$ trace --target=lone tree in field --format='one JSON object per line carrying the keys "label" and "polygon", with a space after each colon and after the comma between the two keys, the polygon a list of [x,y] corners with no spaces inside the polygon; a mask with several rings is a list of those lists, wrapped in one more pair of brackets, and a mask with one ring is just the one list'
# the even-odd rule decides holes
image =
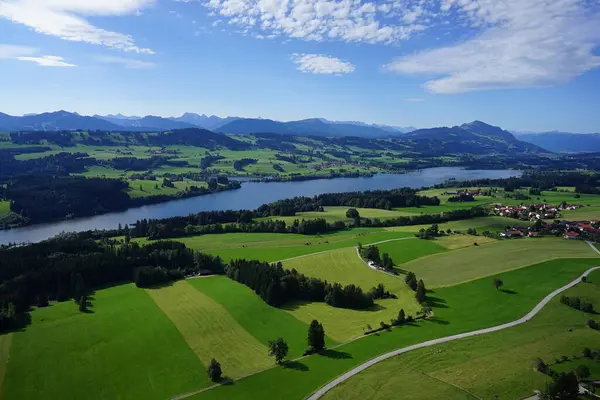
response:
{"label": "lone tree in field", "polygon": [[210,380],[214,382],[218,382],[221,380],[222,376],[222,371],[220,363],[219,363],[213,358],[210,363],[207,369],[207,374]]}
{"label": "lone tree in field", "polygon": [[289,348],[287,344],[282,337],[275,340],[269,341],[269,356],[275,357],[276,364],[281,364],[281,361],[287,356]]}
{"label": "lone tree in field", "polygon": [[88,300],[86,295],[84,295],[80,297],[79,302],[79,311],[82,312],[87,312],[87,302]]}
{"label": "lone tree in field", "polygon": [[555,380],[548,384],[545,389],[540,392],[540,399],[547,400],[566,399],[576,399],[579,393],[579,383],[577,377],[573,371],[568,373],[561,373],[553,379]]}
{"label": "lone tree in field", "polygon": [[404,309],[401,309],[399,312],[398,316],[397,321],[398,324],[402,324],[406,322],[406,317]]}
{"label": "lone tree in field", "polygon": [[313,320],[310,325],[308,331],[308,345],[313,352],[319,352],[325,348],[325,334],[323,326],[317,320]]}
{"label": "lone tree in field", "polygon": [[494,286],[498,291],[499,289],[499,288],[503,286],[503,282],[502,280],[498,278],[494,278],[493,282]]}
{"label": "lone tree in field", "polygon": [[423,280],[419,280],[416,291],[416,299],[419,303],[423,303],[425,299],[426,295],[426,291],[425,286]]}
{"label": "lone tree in field", "polygon": [[360,218],[360,215],[358,211],[354,208],[351,208],[346,211],[346,217],[350,219],[355,219]]}

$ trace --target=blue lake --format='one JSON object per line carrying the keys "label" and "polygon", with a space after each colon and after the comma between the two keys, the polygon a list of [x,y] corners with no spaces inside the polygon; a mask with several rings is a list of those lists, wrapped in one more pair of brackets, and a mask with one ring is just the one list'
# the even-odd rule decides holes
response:
{"label": "blue lake", "polygon": [[190,198],[135,208],[131,208],[125,211],[106,214],[96,216],[36,225],[4,231],[0,231],[0,244],[31,242],[37,242],[51,237],[62,232],[86,231],[96,229],[114,229],[120,224],[131,224],[140,219],[157,219],[176,216],[181,216],[202,211],[238,209],[254,209],[262,204],[297,196],[312,196],[324,193],[389,189],[404,187],[420,188],[434,185],[452,178],[461,181],[485,178],[505,178],[522,175],[518,170],[468,170],[457,167],[442,167],[421,170],[404,174],[382,174],[371,177],[325,179],[295,182],[244,182],[241,188],[237,190]]}

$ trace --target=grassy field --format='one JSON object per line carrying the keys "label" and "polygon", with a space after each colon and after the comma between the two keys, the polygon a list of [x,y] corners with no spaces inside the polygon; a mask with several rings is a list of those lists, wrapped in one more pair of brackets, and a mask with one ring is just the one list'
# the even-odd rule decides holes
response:
{"label": "grassy field", "polygon": [[400,267],[405,263],[412,260],[428,255],[440,253],[447,250],[435,241],[421,240],[415,238],[408,240],[401,240],[378,244],[380,255],[387,252],[394,262],[395,265]]}
{"label": "grassy field", "polygon": [[[281,309],[269,306],[249,288],[226,277],[214,277],[188,280],[188,283],[216,302],[223,306],[230,315],[249,333],[260,342],[267,346],[268,341],[282,336],[289,345],[289,358],[299,357],[307,347],[307,337],[308,325],[301,322]],[[328,339],[328,345],[336,344],[332,339]]]}
{"label": "grassy field", "polygon": [[0,388],[2,388],[2,385],[6,371],[7,364],[9,359],[10,351],[12,340],[12,333],[8,333],[0,336]]}
{"label": "grassy field", "polygon": [[377,306],[372,310],[358,311],[331,307],[323,303],[296,303],[285,307],[295,318],[308,323],[313,319],[322,321],[326,330],[331,337],[338,341],[345,341],[360,335],[367,324],[376,326],[382,321],[388,322],[392,318],[396,317],[401,307],[409,314],[413,314],[420,309],[414,298],[414,293],[406,285],[401,277],[395,277],[369,269],[358,257],[354,248],[347,248],[290,260],[284,263],[284,268],[289,269],[294,268],[307,276],[316,277],[332,282],[338,282],[344,285],[351,284],[356,284],[366,291],[380,283],[384,284],[387,290],[395,294],[399,298],[395,299],[377,300]]}
{"label": "grassy field", "polygon": [[[445,394],[444,399],[463,399],[465,395],[457,387],[474,394],[479,398],[512,400],[532,394],[534,390],[543,388],[548,377],[532,369],[535,360],[538,356],[550,364],[562,356],[568,356],[571,361],[550,365],[556,372],[568,372],[583,364],[588,365],[593,374],[591,378],[600,376],[600,362],[584,359],[572,359],[581,356],[584,347],[597,347],[598,333],[585,327],[587,315],[562,305],[557,297],[529,323],[504,331],[448,343],[407,353],[379,363],[340,385],[326,395],[324,399],[385,399],[394,397],[398,393],[402,393],[403,397],[417,400],[436,398],[437,388],[442,384],[446,388],[454,388],[457,392]],[[600,304],[600,285],[581,284],[568,291],[567,295],[595,298],[595,305]],[[411,383],[407,386],[407,378],[398,371],[412,371]]]}
{"label": "grassy field", "polygon": [[266,345],[260,342],[246,331],[227,311],[223,306],[193,287],[186,281],[181,281],[159,289],[148,289],[147,291],[155,302],[177,328],[190,348],[206,366],[215,358],[220,362],[225,375],[234,378],[266,367],[274,363],[268,356],[268,350]]}
{"label": "grassy field", "polygon": [[477,236],[462,234],[453,234],[436,238],[434,242],[440,246],[450,250],[454,250],[462,248],[474,246],[474,243],[481,244],[497,242],[495,241],[497,240],[486,236]]}
{"label": "grassy field", "polygon": [[[528,221],[521,221],[514,219],[496,216],[485,217],[477,218],[455,221],[439,224],[439,228],[445,231],[448,229],[455,231],[460,231],[464,233],[468,228],[474,228],[480,233],[485,231],[498,232],[505,230],[507,226],[529,227],[532,224]],[[384,228],[389,231],[417,232],[423,228],[427,228],[432,225],[414,225],[410,226],[404,226]]]}
{"label": "grassy field", "polygon": [[144,291],[130,284],[97,291],[93,298],[93,312],[85,314],[79,312],[73,302],[58,303],[32,312],[32,324],[23,331],[13,333],[9,360],[2,388],[2,398],[7,399],[117,399],[165,399],[176,393],[188,391],[208,384],[204,366],[189,348],[177,330]]}
{"label": "grassy field", "polygon": [[505,240],[469,248],[421,258],[403,265],[404,269],[414,272],[419,279],[423,279],[428,287],[445,286],[478,278],[556,258],[583,257],[599,258],[597,254],[583,241],[568,241],[564,239],[550,238],[542,238],[534,239],[522,238],[524,239]]}
{"label": "grassy field", "polygon": [[6,201],[0,200],[0,216],[8,214],[10,211],[10,201]]}
{"label": "grassy field", "polygon": [[276,368],[219,388],[205,392],[193,397],[193,399],[277,399],[281,398],[294,399],[302,399],[327,382],[357,365],[377,355],[402,347],[436,338],[496,325],[513,320],[524,315],[542,298],[555,289],[572,280],[597,262],[592,259],[576,259],[547,262],[498,275],[505,283],[508,293],[495,290],[490,280],[486,278],[452,287],[439,289],[434,293],[430,293],[436,317],[432,320],[400,328],[354,341],[339,347],[321,356],[313,356],[299,361],[295,368]]}
{"label": "grassy field", "polygon": [[[217,235],[204,235],[176,239],[184,243],[187,247],[218,256],[227,261],[238,258],[255,259],[266,261],[276,261],[323,251],[355,246],[360,242],[364,244],[373,243],[384,240],[400,238],[411,237],[412,233],[400,232],[390,232],[375,228],[361,228],[343,231],[328,234],[311,236],[307,235],[267,233],[237,233]],[[140,243],[148,243],[143,238]]]}

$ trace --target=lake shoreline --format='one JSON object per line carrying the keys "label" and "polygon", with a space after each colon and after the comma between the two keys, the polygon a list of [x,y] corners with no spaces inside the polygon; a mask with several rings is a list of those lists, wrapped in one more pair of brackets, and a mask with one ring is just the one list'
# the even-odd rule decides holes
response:
{"label": "lake shoreline", "polygon": [[470,170],[459,167],[439,167],[398,174],[377,174],[371,177],[320,179],[292,182],[244,182],[239,189],[179,199],[93,216],[36,224],[0,231],[0,244],[39,242],[63,232],[77,232],[98,230],[115,229],[119,225],[132,224],[141,219],[159,219],[186,215],[203,211],[216,211],[254,209],[263,204],[298,196],[312,196],[325,193],[333,193],[374,190],[386,190],[403,187],[420,188],[429,187],[449,180],[464,181],[485,178],[506,178],[514,176],[520,176],[522,172],[517,170]]}

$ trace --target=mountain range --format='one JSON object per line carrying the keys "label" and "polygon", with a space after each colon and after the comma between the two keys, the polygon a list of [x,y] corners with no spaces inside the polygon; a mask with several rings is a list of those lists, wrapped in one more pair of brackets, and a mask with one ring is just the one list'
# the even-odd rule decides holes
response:
{"label": "mountain range", "polygon": [[480,121],[476,121],[458,126],[421,129],[364,123],[359,121],[332,121],[322,118],[315,118],[285,122],[259,118],[249,118],[208,116],[203,114],[186,113],[179,117],[167,118],[149,115],[144,117],[134,116],[126,116],[122,114],[85,116],[61,110],[61,111],[38,114],[27,114],[21,117],[0,113],[0,131],[28,131],[89,130],[150,132],[196,128],[200,128],[220,133],[243,134],[259,133],[304,136],[333,137],[359,137],[371,139],[384,138],[393,138],[413,143],[416,147],[425,150],[433,150],[479,153],[561,152],[571,153],[584,152],[600,152],[600,134],[578,134],[563,132],[532,133],[528,132],[510,132]]}
{"label": "mountain range", "polygon": [[549,132],[538,133],[524,132],[512,132],[519,140],[533,144],[552,152],[567,153],[577,153],[600,152],[600,133],[584,134],[553,131]]}

